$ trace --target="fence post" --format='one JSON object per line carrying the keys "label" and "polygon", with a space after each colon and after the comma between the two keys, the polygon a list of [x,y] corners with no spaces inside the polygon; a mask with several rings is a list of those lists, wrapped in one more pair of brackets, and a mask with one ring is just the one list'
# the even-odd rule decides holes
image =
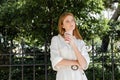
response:
{"label": "fence post", "polygon": [[92,37],[92,59],[93,71],[93,80],[95,80],[95,76],[94,67],[94,39]]}
{"label": "fence post", "polygon": [[111,58],[112,68],[112,80],[114,80],[114,50],[113,52],[114,46],[114,33],[112,32],[110,36],[111,42],[111,56],[112,60]]}
{"label": "fence post", "polygon": [[104,80],[105,79],[104,72],[104,66],[105,62],[103,61],[105,61],[104,56],[105,53],[102,52],[102,79]]}
{"label": "fence post", "polygon": [[21,41],[22,39],[21,43],[22,49],[22,66],[21,64],[22,70],[22,80],[24,80],[24,41],[22,37]]}
{"label": "fence post", "polygon": [[9,64],[10,62],[9,67],[9,80],[11,80],[11,76],[12,72],[11,70],[12,62],[12,39],[10,42],[10,47],[9,60]]}
{"label": "fence post", "polygon": [[45,65],[45,80],[48,80],[48,76],[47,72],[48,74],[47,69],[47,33],[45,36],[45,51],[44,55]]}

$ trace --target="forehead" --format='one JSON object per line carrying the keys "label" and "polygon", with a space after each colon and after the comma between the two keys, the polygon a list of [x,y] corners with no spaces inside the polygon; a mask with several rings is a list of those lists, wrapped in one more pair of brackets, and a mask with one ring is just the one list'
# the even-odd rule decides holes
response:
{"label": "forehead", "polygon": [[63,19],[65,20],[74,19],[74,17],[70,15],[68,15]]}

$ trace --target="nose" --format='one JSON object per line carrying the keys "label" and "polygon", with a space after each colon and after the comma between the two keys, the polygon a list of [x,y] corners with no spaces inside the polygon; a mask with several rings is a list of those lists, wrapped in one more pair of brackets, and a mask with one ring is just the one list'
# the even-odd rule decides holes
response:
{"label": "nose", "polygon": [[73,27],[73,24],[70,26]]}
{"label": "nose", "polygon": [[74,24],[75,23],[71,22],[71,26],[74,26]]}

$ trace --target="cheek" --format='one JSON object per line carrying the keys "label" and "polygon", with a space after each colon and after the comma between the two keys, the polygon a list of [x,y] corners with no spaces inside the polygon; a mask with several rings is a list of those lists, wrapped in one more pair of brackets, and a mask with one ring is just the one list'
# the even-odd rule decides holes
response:
{"label": "cheek", "polygon": [[75,28],[75,26],[73,26],[72,29],[73,31]]}
{"label": "cheek", "polygon": [[66,29],[70,28],[70,25],[68,24],[63,24],[63,27]]}
{"label": "cheek", "polygon": [[75,23],[72,27],[72,29],[75,29]]}

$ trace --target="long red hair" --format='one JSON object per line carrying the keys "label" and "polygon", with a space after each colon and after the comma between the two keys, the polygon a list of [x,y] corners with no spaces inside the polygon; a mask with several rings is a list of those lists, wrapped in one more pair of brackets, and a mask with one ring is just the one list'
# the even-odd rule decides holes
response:
{"label": "long red hair", "polygon": [[[73,14],[69,12],[66,12],[62,14],[59,19],[58,26],[59,34],[62,36],[64,36],[65,30],[62,26],[63,24],[64,19],[69,15],[74,17],[74,15]],[[75,29],[73,31],[73,35],[78,39],[82,39],[82,37],[79,32],[77,26],[75,22]]]}

